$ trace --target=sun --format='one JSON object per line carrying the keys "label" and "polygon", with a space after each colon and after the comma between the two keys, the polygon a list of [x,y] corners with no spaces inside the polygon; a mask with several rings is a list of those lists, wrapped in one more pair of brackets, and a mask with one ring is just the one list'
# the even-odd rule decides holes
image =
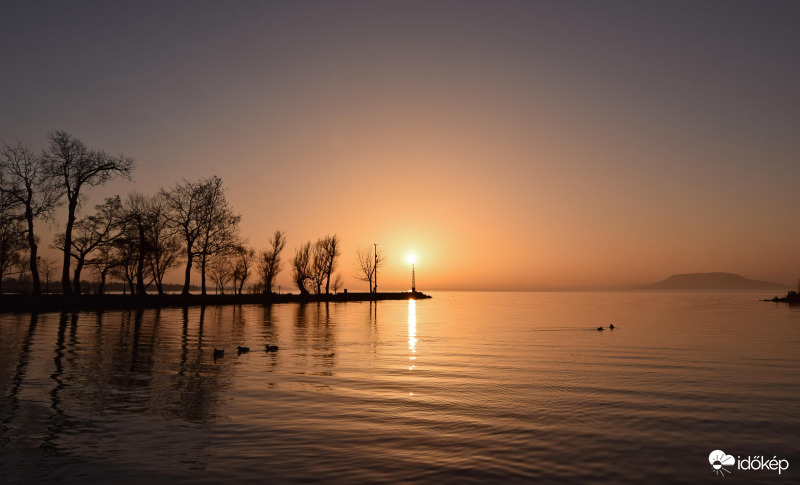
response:
{"label": "sun", "polygon": [[416,255],[412,254],[408,254],[407,259],[408,263],[411,264],[415,264],[417,260]]}

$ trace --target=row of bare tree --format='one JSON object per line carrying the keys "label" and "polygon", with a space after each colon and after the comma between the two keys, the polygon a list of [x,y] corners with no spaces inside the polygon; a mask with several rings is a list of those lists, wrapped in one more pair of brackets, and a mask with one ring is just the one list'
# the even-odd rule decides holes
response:
{"label": "row of bare tree", "polygon": [[76,221],[70,246],[67,246],[65,234],[61,233],[56,236],[55,246],[62,250],[71,246],[70,254],[75,263],[72,281],[74,293],[80,294],[81,271],[87,266],[93,267],[99,276],[100,281],[98,291],[102,293],[109,274],[125,282],[134,294],[144,294],[151,284],[155,284],[159,294],[163,294],[163,280],[168,271],[184,263],[186,269],[183,293],[188,293],[191,282],[192,266],[197,263],[201,277],[201,289],[205,295],[207,277],[212,265],[219,260],[244,251],[239,239],[238,228],[241,217],[233,212],[226,201],[221,179],[216,176],[195,181],[186,180],[169,189],[162,189],[153,195],[131,194],[123,201],[118,195],[95,207],[95,212]]}
{"label": "row of bare tree", "polygon": [[112,156],[101,150],[90,150],[78,139],[63,131],[57,131],[48,135],[48,148],[37,154],[28,147],[18,143],[13,146],[3,143],[0,152],[0,222],[2,226],[3,239],[0,243],[5,248],[0,251],[4,260],[0,265],[7,269],[13,258],[7,249],[13,248],[28,247],[28,257],[25,262],[31,274],[34,294],[42,294],[39,272],[38,242],[34,229],[35,222],[44,220],[52,223],[54,209],[65,203],[67,207],[67,217],[63,239],[62,290],[64,294],[72,294],[73,289],[70,283],[70,268],[73,231],[76,221],[78,208],[86,189],[100,185],[117,176],[129,178],[134,165],[132,159],[122,156]]}
{"label": "row of bare tree", "polygon": [[[223,292],[232,284],[234,292],[242,293],[246,282],[254,271],[258,272],[258,283],[252,286],[255,292],[272,293],[282,266],[282,253],[286,244],[285,232],[275,231],[268,248],[258,253],[243,242],[239,234],[240,215],[234,212],[227,202],[222,180],[216,176],[192,181],[186,180],[151,195],[132,193],[123,199],[118,196],[108,198],[91,213],[79,217],[78,210],[88,188],[100,185],[117,176],[130,179],[135,162],[124,156],[111,156],[100,150],[90,150],[80,140],[62,130],[48,134],[48,148],[39,154],[19,143],[13,146],[3,143],[0,153],[0,293],[3,277],[16,268],[30,273],[35,296],[41,294],[40,271],[43,262],[49,279],[50,265],[38,255],[39,243],[33,228],[37,222],[54,223],[54,209],[66,203],[67,217],[63,231],[56,235],[54,245],[63,255],[61,284],[64,295],[81,294],[81,277],[84,270],[92,269],[99,278],[98,292],[103,293],[109,276],[124,281],[132,293],[144,294],[153,283],[161,295],[164,291],[164,277],[170,271],[184,264],[183,294],[188,294],[193,270],[200,273],[202,294],[207,294],[206,281],[211,279],[217,292]],[[340,290],[343,282],[341,274],[336,272],[341,254],[341,240],[334,234],[301,244],[291,262],[293,281],[302,294],[327,294]],[[365,247],[356,253],[356,278],[369,283],[370,292],[376,291],[376,275],[385,258],[380,252]]]}
{"label": "row of bare tree", "polygon": [[[242,251],[238,233],[240,218],[227,204],[221,179],[215,176],[197,181],[184,181],[167,190],[163,189],[151,196],[135,193],[123,200],[118,196],[106,199],[104,203],[96,206],[94,213],[78,218],[78,211],[86,189],[100,185],[117,176],[131,178],[134,161],[124,156],[111,156],[100,150],[90,150],[77,138],[63,131],[48,134],[48,148],[39,154],[20,143],[12,146],[4,142],[0,151],[0,279],[14,265],[24,264],[31,275],[34,295],[41,294],[37,237],[33,228],[38,221],[53,223],[54,210],[61,205],[67,205],[67,217],[63,231],[56,235],[54,246],[62,251],[62,294],[81,294],[81,274],[86,267],[93,267],[99,275],[101,293],[109,274],[127,282],[132,292],[143,294],[151,283],[155,283],[159,293],[163,292],[163,279],[168,270],[185,262],[186,268],[183,292],[188,294],[192,266],[196,261],[200,268],[203,294],[208,266],[217,259]],[[27,246],[27,258],[19,254]]]}

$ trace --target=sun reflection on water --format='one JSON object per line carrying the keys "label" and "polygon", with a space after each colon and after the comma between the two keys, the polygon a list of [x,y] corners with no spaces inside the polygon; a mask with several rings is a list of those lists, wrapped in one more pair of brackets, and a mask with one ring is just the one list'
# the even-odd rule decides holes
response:
{"label": "sun reflection on water", "polygon": [[[409,300],[408,315],[408,341],[410,353],[409,360],[414,361],[416,358],[417,335],[416,322],[416,313],[415,300],[411,299]],[[413,364],[409,366],[409,370],[413,370],[415,366]]]}

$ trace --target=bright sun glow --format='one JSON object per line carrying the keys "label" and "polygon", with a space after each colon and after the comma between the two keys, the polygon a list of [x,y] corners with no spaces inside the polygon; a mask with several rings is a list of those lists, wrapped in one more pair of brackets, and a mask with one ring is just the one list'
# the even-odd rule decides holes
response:
{"label": "bright sun glow", "polygon": [[407,260],[409,264],[415,264],[416,262],[416,257],[414,254],[410,254],[407,256]]}

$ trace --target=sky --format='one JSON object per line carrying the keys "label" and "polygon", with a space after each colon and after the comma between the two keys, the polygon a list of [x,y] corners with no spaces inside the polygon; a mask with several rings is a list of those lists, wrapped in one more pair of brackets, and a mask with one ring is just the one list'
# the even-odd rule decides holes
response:
{"label": "sky", "polygon": [[[0,21],[0,139],[43,149],[52,130],[67,130],[91,147],[129,156],[137,162],[133,181],[115,181],[89,192],[84,212],[113,194],[152,193],[182,180],[219,175],[226,185],[228,202],[242,215],[242,234],[255,249],[264,248],[276,228],[287,232],[287,260],[301,243],[335,233],[344,243],[339,268],[351,292],[367,288],[353,278],[355,249],[377,243],[388,259],[379,277],[379,289],[407,289],[410,285],[409,253],[417,254],[416,277],[418,290],[465,289],[522,290],[609,287],[655,282],[675,273],[727,271],[753,278],[789,284],[800,278],[800,226],[797,222],[800,172],[800,1],[539,2],[491,1],[238,2],[180,1],[2,1]],[[40,225],[39,234],[48,244],[57,228]],[[290,287],[290,270],[284,269],[278,283]]]}

